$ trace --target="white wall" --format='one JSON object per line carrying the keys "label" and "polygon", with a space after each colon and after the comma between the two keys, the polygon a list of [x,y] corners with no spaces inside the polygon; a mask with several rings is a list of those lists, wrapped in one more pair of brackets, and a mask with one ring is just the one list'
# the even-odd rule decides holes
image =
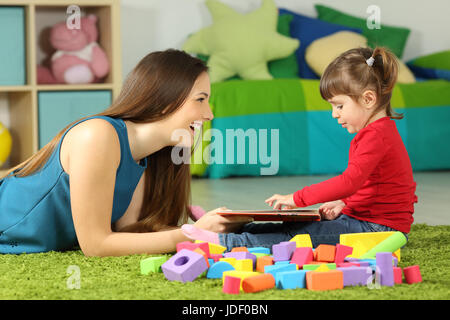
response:
{"label": "white wall", "polygon": [[[203,0],[121,0],[121,22],[123,55],[123,73],[125,77],[139,60],[149,52],[171,48],[181,48],[188,35],[213,22]],[[450,17],[450,0],[444,0],[314,0],[275,0],[278,7],[283,7],[296,12],[313,17],[317,16],[314,5],[318,3],[330,6],[347,13],[361,17],[368,17],[366,10],[369,5],[378,5],[381,10],[381,24],[406,27],[411,30],[405,49],[403,60],[407,61],[418,56],[450,48],[449,28],[447,21]],[[246,13],[258,8],[262,0],[220,0],[240,12]]]}

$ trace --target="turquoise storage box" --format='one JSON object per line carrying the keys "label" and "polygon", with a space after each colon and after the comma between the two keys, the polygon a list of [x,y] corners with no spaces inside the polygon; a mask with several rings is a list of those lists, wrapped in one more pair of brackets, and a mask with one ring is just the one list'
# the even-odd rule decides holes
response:
{"label": "turquoise storage box", "polygon": [[25,68],[26,64],[25,59],[25,15],[23,7],[4,6],[0,6],[0,71],[0,85],[25,85],[26,81],[26,72]]}
{"label": "turquoise storage box", "polygon": [[112,101],[112,95],[110,90],[102,90],[100,91],[53,91],[39,92],[38,97],[39,135],[39,148],[43,147],[67,125],[83,117],[96,114],[104,110],[109,107]]}

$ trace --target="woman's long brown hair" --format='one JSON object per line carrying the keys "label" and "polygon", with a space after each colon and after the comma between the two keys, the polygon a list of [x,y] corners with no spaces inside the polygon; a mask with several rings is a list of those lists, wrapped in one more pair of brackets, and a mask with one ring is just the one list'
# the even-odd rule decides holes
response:
{"label": "woman's long brown hair", "polygon": [[[208,70],[206,65],[200,60],[189,55],[182,51],[171,49],[150,53],[142,59],[127,77],[118,96],[109,108],[94,116],[106,116],[126,120],[137,123],[148,123],[162,120],[176,111],[185,101],[199,75]],[[172,146],[168,146],[154,153],[147,157],[147,167],[145,174],[144,200],[138,222],[116,231],[131,232],[151,232],[176,226],[180,223],[186,223],[190,212],[191,193],[190,188],[191,177],[189,164],[182,163],[178,165],[174,164],[171,158]],[[12,172],[17,177],[23,177],[31,175],[41,170],[57,146],[65,131],[71,126],[85,117],[70,124],[58,133],[51,141],[35,154],[28,159],[8,171],[6,176]],[[189,152],[188,148],[184,148],[181,152]]]}

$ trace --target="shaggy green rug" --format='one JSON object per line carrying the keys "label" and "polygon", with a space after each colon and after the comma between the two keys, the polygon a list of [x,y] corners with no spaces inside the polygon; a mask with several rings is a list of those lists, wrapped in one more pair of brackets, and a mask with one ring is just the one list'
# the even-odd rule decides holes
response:
{"label": "shaggy green rug", "polygon": [[[135,255],[122,257],[86,258],[81,251],[57,252],[15,255],[0,255],[0,299],[26,300],[93,299],[107,300],[111,299],[190,300],[266,300],[306,300],[329,299],[337,300],[426,299],[442,300],[450,298],[450,226],[430,226],[421,224],[413,225],[408,244],[402,250],[400,267],[404,267],[419,264],[424,282],[411,285],[406,284],[370,289],[366,287],[346,287],[342,290],[315,292],[304,289],[286,290],[273,289],[250,294],[229,295],[222,293],[222,280],[201,278],[189,283],[172,282],[165,279],[162,273],[140,275],[140,260],[150,255]],[[79,290],[75,280],[79,276]]]}

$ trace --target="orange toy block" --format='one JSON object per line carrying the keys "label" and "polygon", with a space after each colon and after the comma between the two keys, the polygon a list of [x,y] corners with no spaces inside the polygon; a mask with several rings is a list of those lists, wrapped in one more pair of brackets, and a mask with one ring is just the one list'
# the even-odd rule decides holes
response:
{"label": "orange toy block", "polygon": [[201,249],[199,248],[194,249],[193,251],[198,253],[202,255],[206,261],[207,266],[208,268],[210,267],[207,254]]}
{"label": "orange toy block", "polygon": [[330,262],[334,262],[335,260],[336,247],[332,245],[328,245],[322,244],[315,249],[316,259],[316,261]]}
{"label": "orange toy block", "polygon": [[339,270],[331,270],[326,272],[321,272],[311,271],[306,273],[306,286],[308,290],[312,290],[319,291],[329,290],[342,289],[343,287],[343,272]]}
{"label": "orange toy block", "polygon": [[236,248],[232,248],[231,252],[248,252],[248,251],[247,247],[234,247]]}
{"label": "orange toy block", "polygon": [[274,263],[273,257],[271,256],[262,256],[257,258],[256,267],[256,271],[259,272],[264,273],[264,267],[267,265],[273,265]]}
{"label": "orange toy block", "polygon": [[273,275],[269,273],[264,273],[259,275],[251,277],[244,279],[242,283],[242,287],[244,292],[249,293],[257,292],[269,289],[275,287],[275,279]]}

